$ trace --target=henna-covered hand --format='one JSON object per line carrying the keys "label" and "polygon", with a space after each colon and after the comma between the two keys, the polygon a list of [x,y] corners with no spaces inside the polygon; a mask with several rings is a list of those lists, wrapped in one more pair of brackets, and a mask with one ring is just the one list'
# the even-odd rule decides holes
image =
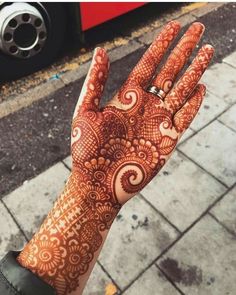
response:
{"label": "henna-covered hand", "polygon": [[[144,187],[160,170],[169,158],[181,136],[189,126],[196,114],[201,104],[206,88],[198,82],[209,63],[213,54],[213,49],[210,45],[206,45],[201,48],[190,66],[180,79],[174,84],[177,76],[188,59],[204,31],[204,26],[200,23],[192,24],[170,55],[159,73],[155,75],[157,67],[169,46],[179,32],[180,26],[178,22],[173,21],[167,25],[146,52],[129,76],[126,82],[108,104],[101,110],[100,101],[108,73],[109,63],[105,50],[99,47],[95,51],[91,66],[79,98],[74,114],[72,129],[72,142],[71,146],[73,163],[72,173],[64,191],[45,221],[39,231],[22,252],[18,259],[25,266],[35,272],[57,289],[58,295],[67,294],[78,287],[80,277],[87,272],[96,251],[100,248],[103,239],[102,232],[108,230],[121,206]],[[163,101],[146,90],[149,85],[154,85],[165,91],[167,95]]]}
{"label": "henna-covered hand", "polygon": [[[113,202],[123,204],[145,186],[159,171],[170,156],[183,132],[187,129],[199,109],[205,90],[204,85],[197,85],[213,54],[212,46],[207,45],[201,48],[192,64],[173,88],[173,84],[177,75],[183,67],[200,38],[204,30],[204,26],[199,23],[193,23],[173,51],[158,75],[154,77],[156,69],[166,50],[179,31],[179,24],[173,21],[168,24],[151,46],[134,69],[123,86],[105,108],[100,109],[99,104],[108,72],[108,58],[106,52],[101,48],[96,49],[91,67],[89,72],[74,115],[72,130],[72,153],[74,174],[80,183],[94,182],[102,186],[105,192],[111,196]],[[168,93],[163,101],[153,94],[147,92],[146,88],[150,85],[154,85]]]}

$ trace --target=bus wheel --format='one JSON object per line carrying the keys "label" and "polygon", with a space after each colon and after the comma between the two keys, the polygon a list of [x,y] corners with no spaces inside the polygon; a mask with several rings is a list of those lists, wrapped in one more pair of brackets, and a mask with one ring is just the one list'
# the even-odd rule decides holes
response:
{"label": "bus wheel", "polygon": [[41,3],[33,2],[29,3],[19,2],[10,3],[4,2],[0,6],[0,80],[3,81],[16,79],[22,76],[27,75],[40,69],[51,63],[55,58],[62,47],[66,29],[66,14],[62,3]]}

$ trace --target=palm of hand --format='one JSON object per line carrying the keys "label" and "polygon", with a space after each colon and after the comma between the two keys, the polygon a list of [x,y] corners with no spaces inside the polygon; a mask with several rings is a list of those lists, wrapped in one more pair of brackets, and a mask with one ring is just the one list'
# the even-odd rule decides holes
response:
{"label": "palm of hand", "polygon": [[201,36],[203,26],[199,24],[194,24],[185,35],[175,49],[178,53],[174,51],[167,61],[166,65],[154,80],[154,84],[165,90],[168,94],[164,101],[146,91],[146,87],[152,76],[156,65],[160,60],[169,44],[177,33],[180,26],[175,22],[170,22],[134,69],[125,84],[105,108],[99,110],[99,102],[107,76],[108,68],[108,59],[104,50],[100,48],[96,51],[75,112],[72,129],[72,146],[73,172],[79,183],[86,188],[87,194],[93,198],[97,198],[111,201],[115,204],[123,204],[145,186],[159,171],[169,158],[179,139],[191,122],[199,109],[204,93],[204,88],[201,84],[194,88],[208,64],[213,52],[211,46],[206,46],[201,49],[193,63],[174,88],[171,90],[172,83]]}
{"label": "palm of hand", "polygon": [[[176,145],[179,135],[173,126],[171,114],[166,108],[161,100],[159,100],[154,97],[150,98],[145,92],[138,89],[127,87],[124,91],[119,93],[118,97],[132,102],[133,106],[127,103],[122,110],[115,106],[107,106],[100,112],[87,111],[76,118],[73,125],[72,153],[75,166],[80,177],[85,181],[93,179],[97,184],[106,183],[108,191],[114,195],[115,199],[122,203],[139,191],[155,176],[164,164]],[[148,98],[148,103],[144,104],[143,101]]]}

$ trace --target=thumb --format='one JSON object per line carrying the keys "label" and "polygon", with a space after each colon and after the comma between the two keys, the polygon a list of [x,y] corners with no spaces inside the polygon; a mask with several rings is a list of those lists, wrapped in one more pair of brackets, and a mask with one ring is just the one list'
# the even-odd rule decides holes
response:
{"label": "thumb", "polygon": [[109,67],[109,59],[105,49],[97,47],[94,52],[94,53],[90,67],[82,88],[74,113],[74,117],[76,116],[80,107],[84,110],[90,110],[99,111],[99,105],[105,84],[107,79]]}

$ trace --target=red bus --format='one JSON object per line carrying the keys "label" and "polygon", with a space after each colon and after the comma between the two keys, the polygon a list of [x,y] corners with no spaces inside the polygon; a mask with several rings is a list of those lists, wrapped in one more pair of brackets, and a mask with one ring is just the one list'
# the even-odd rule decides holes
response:
{"label": "red bus", "polygon": [[0,66],[2,70],[0,72],[0,79],[5,80],[14,79],[24,75],[29,74],[44,67],[52,62],[58,54],[63,45],[63,41],[67,32],[69,23],[70,33],[72,31],[76,38],[80,38],[86,30],[90,29],[102,23],[145,4],[144,2],[79,2],[75,3],[65,2],[50,3],[44,2],[0,2]]}

